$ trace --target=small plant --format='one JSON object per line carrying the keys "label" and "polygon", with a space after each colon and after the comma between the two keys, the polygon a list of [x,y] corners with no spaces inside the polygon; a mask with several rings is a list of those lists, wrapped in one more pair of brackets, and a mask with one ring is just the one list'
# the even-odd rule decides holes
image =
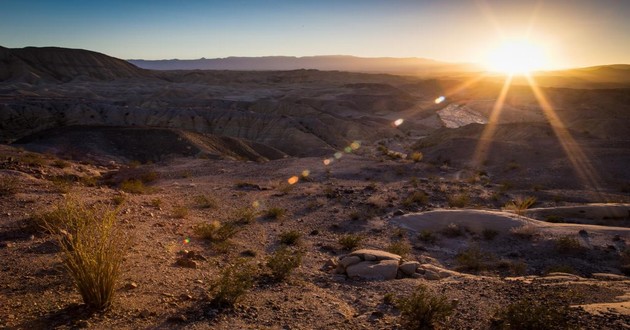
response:
{"label": "small plant", "polygon": [[459,269],[467,271],[472,271],[477,272],[486,269],[487,265],[485,261],[485,254],[477,247],[469,247],[469,248],[461,252],[456,256],[455,260],[459,265]]}
{"label": "small plant", "polygon": [[72,176],[59,175],[51,178],[51,180],[54,186],[57,190],[58,192],[63,193],[67,193],[71,191],[73,183],[74,182]]}
{"label": "small plant", "polygon": [[500,309],[495,313],[495,325],[503,329],[522,329],[526,330],[533,329],[568,329],[570,317],[569,314],[570,308],[567,303],[554,303],[554,299],[525,298],[514,303],[509,304],[507,307]]}
{"label": "small plant", "polygon": [[17,178],[13,177],[2,177],[0,180],[0,196],[2,196],[13,195],[17,193],[19,189],[19,181]]}
{"label": "small plant", "polygon": [[426,229],[419,232],[418,239],[423,242],[430,244],[435,244],[437,240],[437,236],[432,232]]}
{"label": "small plant", "polygon": [[286,245],[296,245],[299,241],[302,236],[302,232],[291,230],[293,231],[284,232],[280,234],[279,239],[281,244]]}
{"label": "small plant", "polygon": [[349,234],[349,235],[342,236],[338,241],[341,246],[346,250],[350,251],[356,249],[361,243],[363,239],[363,237],[358,235]]}
{"label": "small plant", "polygon": [[554,245],[555,243],[555,248],[558,253],[565,254],[569,254],[576,253],[580,252],[584,250],[584,248],[577,239],[570,236],[564,236],[555,240]]}
{"label": "small plant", "polygon": [[117,206],[122,205],[126,200],[126,199],[125,195],[123,195],[119,194],[112,197],[112,202]]}
{"label": "small plant", "polygon": [[385,250],[391,253],[396,254],[404,258],[405,256],[411,252],[411,246],[408,242],[404,241],[400,240],[402,241],[392,242]]}
{"label": "small plant", "polygon": [[27,165],[36,166],[41,166],[45,165],[45,161],[43,157],[41,155],[32,153],[28,153],[22,156],[21,156],[19,160],[23,163]]}
{"label": "small plant", "polygon": [[70,163],[66,161],[61,159],[56,159],[52,164],[52,166],[63,169],[69,167],[70,165]]}
{"label": "small plant", "polygon": [[180,205],[175,205],[173,208],[172,212],[172,216],[175,218],[181,219],[186,218],[189,214],[189,210],[186,206]]}
{"label": "small plant", "polygon": [[483,229],[481,233],[483,238],[486,240],[490,241],[494,239],[497,235],[498,237],[499,232],[493,229],[486,228],[484,229]]}
{"label": "small plant", "polygon": [[116,225],[116,216],[114,211],[104,209],[90,208],[81,203],[71,199],[67,199],[45,217],[44,224],[49,232],[55,233],[62,252],[64,265],[68,271],[84,301],[89,307],[100,310],[107,308],[111,305],[124,256],[129,242],[124,234]]}
{"label": "small plant", "polygon": [[241,224],[249,224],[253,222],[258,214],[256,210],[251,207],[245,207],[237,209],[233,213],[233,217],[237,223]]}
{"label": "small plant", "polygon": [[211,305],[223,309],[233,308],[240,298],[253,286],[257,274],[257,270],[253,265],[245,263],[244,261],[238,261],[237,263],[224,268],[217,279],[212,282],[209,290],[212,296]]}
{"label": "small plant", "polygon": [[433,294],[425,285],[419,285],[412,294],[406,297],[400,298],[396,301],[396,305],[401,314],[401,324],[404,329],[416,329],[420,330],[429,329],[434,329],[442,327],[456,307],[449,301],[446,296]]}
{"label": "small plant", "polygon": [[197,207],[204,209],[213,209],[217,207],[217,203],[215,199],[206,195],[197,195],[194,200]]}
{"label": "small plant", "polygon": [[470,198],[469,194],[465,193],[461,193],[459,194],[453,195],[448,197],[448,205],[451,207],[463,208],[470,204]]}
{"label": "small plant", "polygon": [[214,243],[218,243],[226,241],[238,233],[240,230],[238,226],[235,222],[228,222],[222,223],[216,220],[208,223],[202,223],[195,226],[193,230],[196,234],[205,239],[209,240]]}
{"label": "small plant", "polygon": [[297,251],[293,251],[285,247],[282,247],[274,252],[273,255],[268,258],[266,265],[270,269],[272,277],[276,281],[282,281],[286,279],[291,273],[296,268],[300,267],[302,260],[302,252]]}
{"label": "small plant", "polygon": [[85,186],[90,187],[94,187],[98,186],[99,182],[99,178],[96,176],[81,176],[83,177],[79,177],[79,182]]}
{"label": "small plant", "polygon": [[420,162],[422,160],[423,156],[423,154],[421,152],[417,151],[412,153],[411,153],[409,157],[413,162]]}
{"label": "small plant", "polygon": [[160,176],[158,172],[151,170],[147,171],[146,171],[140,174],[140,180],[144,183],[150,183],[156,181],[159,177]]}
{"label": "small plant", "polygon": [[284,217],[286,213],[286,209],[281,208],[277,207],[271,207],[265,211],[265,216],[268,218],[276,220],[281,219]]}
{"label": "small plant", "polygon": [[422,191],[414,191],[414,192],[410,194],[403,200],[402,204],[406,207],[410,207],[414,205],[414,204],[421,205],[426,204],[428,201],[428,196]]}
{"label": "small plant", "polygon": [[150,204],[152,207],[159,208],[161,207],[163,203],[161,199],[159,198],[155,198],[150,201]]}
{"label": "small plant", "polygon": [[390,292],[391,293],[386,293],[383,297],[383,301],[386,305],[387,304],[391,305],[395,303],[395,296],[394,294]]}
{"label": "small plant", "polygon": [[137,179],[127,179],[129,180],[125,180],[120,183],[120,189],[125,192],[129,193],[138,194],[143,194],[149,192],[150,189],[147,187],[145,185],[141,180]]}
{"label": "small plant", "polygon": [[524,239],[528,239],[528,240],[533,238],[537,235],[539,230],[538,229],[535,225],[530,224],[526,224],[521,226],[512,228],[510,229],[510,233],[515,236]]}
{"label": "small plant", "polygon": [[451,238],[453,238],[461,236],[464,234],[462,228],[458,226],[458,225],[454,223],[450,223],[445,227],[441,230],[441,234],[446,237]]}
{"label": "small plant", "polygon": [[519,215],[523,215],[526,209],[530,208],[536,202],[536,198],[531,196],[521,197],[523,196],[517,196],[514,200],[509,202],[505,204],[504,209],[509,211],[513,211],[515,213]]}

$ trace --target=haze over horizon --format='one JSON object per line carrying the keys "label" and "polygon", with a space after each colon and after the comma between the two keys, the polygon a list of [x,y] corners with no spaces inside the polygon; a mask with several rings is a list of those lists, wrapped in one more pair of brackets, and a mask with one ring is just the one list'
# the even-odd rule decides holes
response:
{"label": "haze over horizon", "polygon": [[526,39],[540,50],[542,59],[533,65],[537,69],[556,69],[608,64],[630,63],[630,39],[626,32],[630,30],[630,2],[610,0],[593,2],[584,0],[522,1],[337,1],[323,0],[316,3],[284,0],[258,1],[188,1],[184,3],[165,1],[118,1],[87,3],[65,0],[51,2],[38,0],[29,2],[9,0],[3,2],[4,9],[0,14],[0,44],[5,47],[48,46],[89,49],[124,59],[189,59],[226,57],[346,55],[365,57],[417,57],[442,61],[488,64],[490,51],[513,39]]}

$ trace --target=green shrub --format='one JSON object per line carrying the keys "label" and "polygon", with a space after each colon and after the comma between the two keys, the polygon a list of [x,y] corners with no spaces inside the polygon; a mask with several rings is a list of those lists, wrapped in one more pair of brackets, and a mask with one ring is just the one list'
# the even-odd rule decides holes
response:
{"label": "green shrub", "polygon": [[209,196],[203,195],[199,195],[194,198],[194,199],[196,206],[203,209],[212,209],[217,208],[217,203],[215,199]]}
{"label": "green shrub", "polygon": [[558,253],[565,254],[571,254],[580,252],[584,250],[584,248],[577,239],[570,236],[564,236],[555,240],[554,245],[555,245],[555,249]]}
{"label": "green shrub", "polygon": [[552,299],[540,299],[540,296],[532,299],[526,298],[510,304],[504,308],[498,310],[495,314],[495,324],[498,328],[503,329],[535,330],[542,329],[568,329],[570,317],[569,313],[570,309],[569,305],[565,303],[554,303]]}
{"label": "green shrub", "polygon": [[189,214],[189,210],[186,206],[180,205],[175,205],[173,208],[172,212],[172,216],[175,218],[181,219],[186,218]]}
{"label": "green shrub", "polygon": [[401,324],[403,329],[417,329],[419,330],[443,328],[449,316],[453,313],[455,306],[444,296],[431,293],[425,285],[419,285],[411,295],[398,299],[396,305],[401,314]]}
{"label": "green shrub", "polygon": [[92,308],[102,310],[111,305],[124,256],[128,248],[128,238],[116,225],[116,216],[114,211],[105,209],[89,208],[83,204],[68,198],[45,217],[44,222],[48,231],[56,234],[62,252],[64,265],[68,271],[85,303]]}
{"label": "green shrub", "polygon": [[121,182],[119,187],[123,191],[129,193],[137,194],[141,194],[148,193],[150,190],[141,180],[137,179],[129,179]]}
{"label": "green shrub", "polygon": [[428,230],[423,230],[419,232],[418,238],[419,240],[426,243],[431,244],[435,244],[437,240],[437,236],[432,232]]}
{"label": "green shrub", "polygon": [[9,177],[2,177],[0,180],[0,196],[14,195],[15,194],[19,191],[19,180],[16,178],[11,176]]}
{"label": "green shrub", "polygon": [[481,233],[483,238],[488,241],[493,240],[497,235],[498,237],[499,232],[493,229],[492,229],[487,228],[483,229]]}
{"label": "green shrub", "polygon": [[449,196],[447,201],[450,208],[451,207],[463,208],[469,205],[470,201],[470,196],[466,193],[461,193],[455,195]]}
{"label": "green shrub", "polygon": [[233,308],[237,301],[254,285],[257,274],[257,269],[252,265],[240,260],[238,262],[223,269],[218,277],[211,283],[209,291],[212,296],[211,305],[221,309],[228,308]]}
{"label": "green shrub", "polygon": [[277,207],[271,207],[265,211],[265,216],[268,218],[276,220],[281,219],[284,217],[286,213],[286,209],[281,208]]}
{"label": "green shrub", "polygon": [[302,236],[302,234],[298,231],[297,231],[291,230],[293,231],[284,232],[280,234],[279,239],[281,244],[288,245],[296,245],[299,241]]}
{"label": "green shrub", "polygon": [[342,236],[338,241],[341,246],[346,250],[351,250],[349,251],[356,249],[361,243],[363,239],[363,237],[359,235],[356,235],[350,234],[348,235]]}
{"label": "green shrub", "polygon": [[386,249],[386,251],[399,255],[404,258],[406,255],[410,253],[412,248],[410,244],[407,242],[402,240],[400,241],[392,242]]}
{"label": "green shrub", "polygon": [[422,191],[413,191],[415,192],[411,193],[403,200],[402,205],[406,207],[410,207],[415,204],[420,205],[426,204],[428,202],[428,198],[427,194]]}
{"label": "green shrub", "polygon": [[531,196],[521,197],[523,196],[517,196],[514,200],[509,202],[505,204],[504,209],[509,211],[513,211],[515,213],[519,215],[523,215],[526,209],[530,208],[535,203],[537,199]]}
{"label": "green shrub", "polygon": [[458,226],[458,225],[454,223],[450,223],[440,231],[442,235],[449,238],[453,238],[461,236],[464,234],[462,228]]}
{"label": "green shrub", "polygon": [[271,272],[272,278],[277,281],[282,281],[288,277],[294,269],[298,268],[301,264],[302,260],[302,252],[297,251],[293,251],[286,247],[282,247],[274,252],[273,255],[268,258],[267,262],[267,266]]}
{"label": "green shrub", "polygon": [[457,255],[455,259],[459,266],[458,268],[461,270],[479,272],[477,271],[485,270],[487,267],[485,260],[486,255],[477,247],[469,247],[469,248],[461,252]]}
{"label": "green shrub", "polygon": [[209,240],[214,243],[218,243],[223,242],[231,238],[239,232],[240,230],[239,226],[234,222],[228,222],[222,223],[216,220],[208,223],[197,224],[193,229],[196,234],[205,239]]}

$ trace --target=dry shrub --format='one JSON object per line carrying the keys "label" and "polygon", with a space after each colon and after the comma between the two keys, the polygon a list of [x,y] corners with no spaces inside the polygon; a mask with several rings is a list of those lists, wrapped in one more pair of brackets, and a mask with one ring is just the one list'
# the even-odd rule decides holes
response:
{"label": "dry shrub", "polygon": [[120,183],[120,189],[125,192],[129,193],[138,194],[142,194],[150,192],[150,190],[141,180],[137,179],[127,179],[129,180],[125,180]]}
{"label": "dry shrub", "polygon": [[185,206],[181,205],[177,205],[173,207],[172,216],[175,218],[182,219],[186,218],[189,214],[189,209]]}
{"label": "dry shrub", "polygon": [[410,253],[412,248],[410,244],[406,241],[402,240],[400,241],[392,242],[385,250],[391,253],[396,254],[404,258],[406,255]]}
{"label": "dry shrub", "polygon": [[444,228],[440,231],[441,234],[446,237],[451,238],[462,236],[464,233],[461,227],[454,223],[450,223]]}
{"label": "dry shrub", "polygon": [[459,194],[453,195],[448,197],[448,203],[449,207],[452,207],[463,208],[469,205],[470,203],[470,197],[468,193],[461,193]]}
{"label": "dry shrub", "polygon": [[401,324],[403,329],[428,329],[447,328],[443,325],[456,307],[443,295],[437,295],[433,293],[424,285],[419,285],[412,294],[406,297],[400,298],[396,301],[396,305],[401,313]]}
{"label": "dry shrub", "polygon": [[253,222],[257,216],[258,215],[258,211],[251,207],[244,207],[237,209],[233,212],[232,216],[237,223],[242,224],[249,224]]}
{"label": "dry shrub", "polygon": [[48,231],[55,234],[62,251],[63,262],[74,282],[85,303],[92,308],[101,310],[110,306],[114,296],[116,284],[120,274],[122,263],[130,241],[127,237],[116,225],[117,219],[114,211],[105,208],[88,207],[84,204],[72,199],[66,199],[44,217],[44,225]]}
{"label": "dry shrub", "polygon": [[216,220],[211,222],[199,224],[193,229],[196,234],[205,239],[209,240],[214,243],[218,243],[226,241],[236,235],[240,230],[238,226],[235,222],[228,222],[222,223]]}
{"label": "dry shrub", "polygon": [[16,178],[11,176],[9,177],[4,177],[0,178],[0,196],[2,196],[13,195],[17,193],[19,189],[19,180]]}
{"label": "dry shrub", "polygon": [[531,207],[535,203],[537,199],[532,196],[521,197],[523,196],[517,196],[514,200],[509,202],[505,204],[504,209],[515,213],[519,215],[523,215],[526,210]]}
{"label": "dry shrub", "polygon": [[293,231],[284,232],[280,234],[279,239],[281,244],[286,245],[296,245],[299,241],[303,234],[298,231],[292,230]]}
{"label": "dry shrub", "polygon": [[418,162],[422,160],[423,156],[423,154],[421,152],[417,151],[415,152],[414,152],[409,155],[409,159],[410,159],[415,162]]}
{"label": "dry shrub", "polygon": [[435,244],[437,241],[437,237],[434,233],[429,230],[425,230],[427,229],[420,231],[420,233],[418,235],[418,239],[423,242],[426,243],[431,244]]}
{"label": "dry shrub", "polygon": [[572,254],[581,252],[585,250],[585,249],[580,243],[577,239],[570,236],[564,236],[555,240],[554,245],[555,245],[555,249],[558,253],[563,254]]}
{"label": "dry shrub", "polygon": [[535,225],[530,224],[526,224],[519,227],[515,227],[511,229],[510,228],[510,233],[515,236],[524,239],[532,239],[538,234],[539,230]]}
{"label": "dry shrub", "polygon": [[267,267],[270,269],[272,277],[275,281],[282,281],[286,279],[292,272],[292,271],[300,266],[302,262],[302,252],[292,250],[286,247],[282,247],[274,252],[274,254],[268,258],[267,263]]}
{"label": "dry shrub", "polygon": [[[551,297],[529,297],[522,299],[496,311],[494,318],[494,324],[495,328],[504,329],[521,329],[525,330],[532,329],[570,329],[570,308],[568,303],[564,302],[562,297],[555,298]],[[554,295],[551,293],[546,295],[549,296]]]}
{"label": "dry shrub", "polygon": [[253,286],[257,274],[257,270],[255,266],[246,263],[242,260],[240,260],[235,263],[224,268],[218,278],[213,281],[210,286],[210,292],[212,296],[211,305],[212,305],[218,308],[232,308],[243,295]]}
{"label": "dry shrub", "polygon": [[422,191],[414,191],[414,192],[410,194],[404,199],[402,203],[404,207],[409,207],[415,204],[418,205],[422,205],[427,203],[428,201],[428,197],[426,193]]}
{"label": "dry shrub", "polygon": [[467,271],[471,271],[476,272],[487,269],[489,267],[486,261],[487,253],[482,252],[478,247],[474,246],[460,252],[455,259],[459,266],[458,269]]}
{"label": "dry shrub", "polygon": [[265,211],[265,216],[268,218],[276,220],[281,219],[285,216],[287,210],[279,207],[271,207]]}
{"label": "dry shrub", "polygon": [[217,208],[218,204],[215,199],[209,196],[205,195],[199,195],[194,198],[194,201],[197,207],[204,209],[212,209]]}
{"label": "dry shrub", "polygon": [[361,243],[363,239],[363,237],[359,235],[356,235],[350,234],[348,235],[342,236],[338,241],[342,248],[346,250],[351,250],[349,251],[356,249]]}

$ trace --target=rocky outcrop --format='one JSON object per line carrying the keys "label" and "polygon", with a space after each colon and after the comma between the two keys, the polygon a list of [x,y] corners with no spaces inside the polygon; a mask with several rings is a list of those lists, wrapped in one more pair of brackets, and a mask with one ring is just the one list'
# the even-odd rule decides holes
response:
{"label": "rocky outcrop", "polygon": [[458,273],[446,270],[433,265],[425,264],[421,264],[416,261],[405,261],[398,255],[379,250],[361,249],[341,257],[337,260],[333,259],[329,260],[324,266],[324,270],[345,275],[351,279],[374,280],[392,280],[398,278],[410,277],[415,278],[423,278],[429,280],[438,280]]}

